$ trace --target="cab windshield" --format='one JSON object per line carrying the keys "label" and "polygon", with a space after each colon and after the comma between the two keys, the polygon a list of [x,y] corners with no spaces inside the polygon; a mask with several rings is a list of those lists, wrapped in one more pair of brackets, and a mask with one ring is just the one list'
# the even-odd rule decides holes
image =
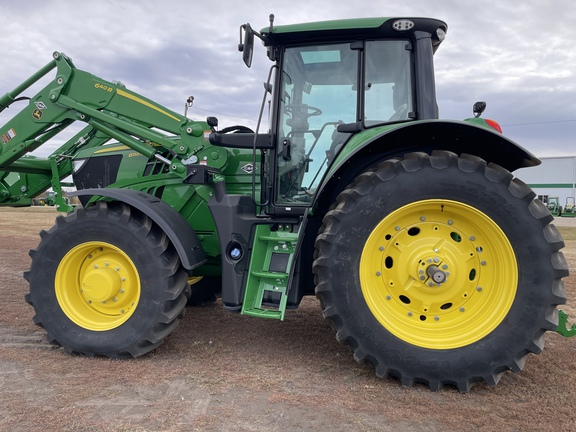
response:
{"label": "cab windshield", "polygon": [[[310,202],[326,170],[350,134],[337,132],[338,124],[362,122],[366,128],[385,123],[409,120],[413,111],[410,52],[407,48],[408,42],[403,40],[388,41],[367,41],[364,46],[364,55],[350,43],[292,47],[285,50],[281,73],[278,146],[279,150],[277,175],[278,179],[277,204],[295,205]],[[359,70],[365,71],[363,79],[359,79]],[[358,92],[359,86],[363,86],[362,92]]]}

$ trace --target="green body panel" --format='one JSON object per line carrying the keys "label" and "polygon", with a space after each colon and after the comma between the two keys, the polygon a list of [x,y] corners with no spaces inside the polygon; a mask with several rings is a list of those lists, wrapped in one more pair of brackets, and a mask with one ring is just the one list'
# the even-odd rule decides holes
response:
{"label": "green body panel", "polygon": [[379,27],[386,22],[390,18],[376,17],[374,18],[363,18],[339,20],[335,20],[288,25],[274,26],[271,32],[268,27],[261,30],[261,33],[266,34],[291,34],[301,32],[318,31],[335,30],[358,29],[373,29]]}
{"label": "green body panel", "polygon": [[[208,207],[208,202],[214,194],[214,186],[210,184],[202,185],[184,184],[181,177],[167,170],[166,166],[158,161],[152,161],[147,157],[119,143],[112,143],[101,147],[81,150],[74,159],[77,162],[117,157],[121,158],[115,179],[112,183],[96,185],[100,187],[125,188],[138,190],[158,197],[167,202],[186,219],[198,236],[209,261],[208,265],[195,271],[197,275],[218,273],[220,249],[216,227]],[[220,169],[229,193],[250,195],[252,188],[252,175],[244,169],[248,165],[252,165],[252,151],[215,147],[202,137],[198,137],[195,157],[212,167]]]}

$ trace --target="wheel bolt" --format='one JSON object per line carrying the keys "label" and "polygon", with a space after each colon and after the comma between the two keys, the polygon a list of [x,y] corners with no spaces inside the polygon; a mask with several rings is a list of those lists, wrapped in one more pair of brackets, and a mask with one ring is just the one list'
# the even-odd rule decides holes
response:
{"label": "wheel bolt", "polygon": [[376,276],[381,276],[381,272],[379,271],[377,271],[376,274]]}
{"label": "wheel bolt", "polygon": [[440,317],[439,319],[439,316],[434,316],[434,320],[437,321],[439,321]]}
{"label": "wheel bolt", "polygon": [[408,312],[408,316],[410,317],[414,315],[413,314],[412,312]]}
{"label": "wheel bolt", "polygon": [[469,237],[470,241],[475,241],[476,240],[475,236],[471,236]]}
{"label": "wheel bolt", "polygon": [[461,312],[465,312],[465,308],[464,307],[460,307],[459,310]]}
{"label": "wheel bolt", "polygon": [[425,216],[421,216],[420,219],[421,221],[425,221],[426,219],[426,217]]}
{"label": "wheel bolt", "polygon": [[487,265],[486,264],[486,261],[481,261],[480,265],[481,264],[483,266]]}
{"label": "wheel bolt", "polygon": [[453,220],[449,220],[447,221],[448,225],[452,225],[453,224]]}
{"label": "wheel bolt", "polygon": [[482,287],[478,287],[475,289],[479,292],[481,292],[483,290]]}

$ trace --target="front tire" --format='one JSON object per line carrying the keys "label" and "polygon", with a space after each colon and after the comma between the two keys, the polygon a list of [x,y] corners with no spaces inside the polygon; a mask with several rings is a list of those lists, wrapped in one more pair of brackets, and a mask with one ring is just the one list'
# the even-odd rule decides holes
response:
{"label": "front tire", "polygon": [[399,160],[386,161],[362,174],[338,196],[336,204],[326,215],[316,243],[316,259],[313,266],[316,279],[316,294],[320,298],[325,317],[331,321],[337,332],[337,339],[351,347],[357,360],[372,362],[379,377],[395,376],[407,387],[419,381],[436,390],[445,384],[456,386],[462,392],[468,391],[473,383],[481,381],[494,386],[505,370],[521,371],[528,353],[540,353],[544,344],[544,333],[557,327],[556,305],[566,302],[562,278],[568,274],[567,265],[559,250],[564,246],[561,236],[549,222],[554,220],[528,187],[502,168],[470,155],[459,156],[448,152],[434,152],[431,156],[421,153],[410,154]]}
{"label": "front tire", "polygon": [[34,322],[47,330],[47,341],[63,346],[68,354],[100,355],[113,358],[140,356],[158,347],[176,326],[186,304],[185,290],[187,277],[175,250],[164,232],[145,215],[125,204],[100,202],[93,206],[78,209],[66,217],[58,217],[55,225],[47,232],[41,232],[41,241],[37,249],[30,251],[32,261],[31,270],[24,275],[30,284],[30,292],[25,299],[35,308]]}

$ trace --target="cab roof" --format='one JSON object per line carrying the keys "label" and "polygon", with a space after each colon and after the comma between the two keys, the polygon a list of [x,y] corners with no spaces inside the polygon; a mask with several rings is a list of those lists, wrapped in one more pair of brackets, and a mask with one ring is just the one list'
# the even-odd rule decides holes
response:
{"label": "cab roof", "polygon": [[375,17],[326,21],[267,27],[260,31],[266,46],[291,44],[348,39],[357,40],[375,38],[394,38],[411,37],[417,31],[425,32],[434,35],[439,28],[445,33],[447,32],[447,24],[441,20],[426,18],[389,17]]}

